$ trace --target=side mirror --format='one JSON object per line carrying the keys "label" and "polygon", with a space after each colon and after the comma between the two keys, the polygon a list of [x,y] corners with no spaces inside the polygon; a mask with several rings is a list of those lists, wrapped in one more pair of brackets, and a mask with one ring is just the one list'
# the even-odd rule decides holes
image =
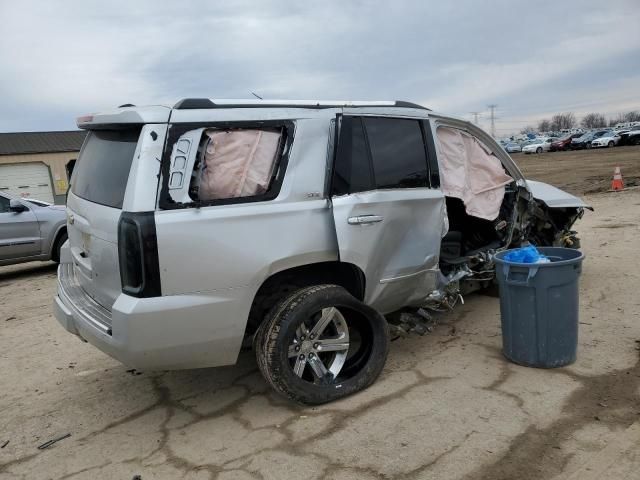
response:
{"label": "side mirror", "polygon": [[19,213],[20,213],[25,211],[29,209],[21,203],[21,202],[16,199],[11,199],[10,201],[9,210],[10,212]]}

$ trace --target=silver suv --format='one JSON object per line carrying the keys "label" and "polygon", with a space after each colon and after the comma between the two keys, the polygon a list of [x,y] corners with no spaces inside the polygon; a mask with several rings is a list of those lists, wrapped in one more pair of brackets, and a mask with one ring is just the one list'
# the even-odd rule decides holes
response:
{"label": "silver suv", "polygon": [[6,193],[0,193],[0,266],[40,260],[45,261],[51,260],[59,262],[61,246],[67,241],[66,227],[66,217],[64,206],[53,205],[39,200],[19,197]]}
{"label": "silver suv", "polygon": [[253,346],[261,373],[277,391],[301,403],[318,404],[348,395],[369,386],[382,371],[388,351],[389,323],[422,307],[452,306],[461,294],[491,286],[494,278],[493,253],[529,242],[539,245],[578,245],[571,226],[587,206],[581,200],[546,184],[526,181],[510,157],[491,137],[470,123],[405,102],[235,101],[186,98],[172,108],[124,106],[113,111],[78,118],[78,126],[89,131],[73,174],[67,205],[69,241],[62,248],[54,310],[57,318],[66,329],[124,363],[139,369],[183,369],[234,364],[242,347]]}

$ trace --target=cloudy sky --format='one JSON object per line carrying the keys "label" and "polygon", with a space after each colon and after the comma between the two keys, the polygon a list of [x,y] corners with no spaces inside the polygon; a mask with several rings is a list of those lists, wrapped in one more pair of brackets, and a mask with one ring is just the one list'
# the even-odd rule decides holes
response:
{"label": "cloudy sky", "polygon": [[497,134],[509,133],[560,111],[574,111],[578,117],[593,110],[609,115],[640,108],[640,2],[636,0],[529,0],[332,1],[310,2],[279,0],[247,1],[64,1],[0,0],[0,62],[0,132],[74,129],[75,116],[123,104],[173,103],[183,97],[251,98],[251,90],[266,98],[393,100],[403,99],[471,119],[470,112],[481,111],[480,124],[488,128],[487,104],[498,104]]}

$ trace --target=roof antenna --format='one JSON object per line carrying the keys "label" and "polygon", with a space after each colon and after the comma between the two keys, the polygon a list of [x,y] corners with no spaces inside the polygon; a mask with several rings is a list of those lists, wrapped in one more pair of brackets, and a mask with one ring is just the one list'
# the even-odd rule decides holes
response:
{"label": "roof antenna", "polygon": [[257,98],[261,100],[262,100],[264,99],[252,91],[250,91],[251,94]]}

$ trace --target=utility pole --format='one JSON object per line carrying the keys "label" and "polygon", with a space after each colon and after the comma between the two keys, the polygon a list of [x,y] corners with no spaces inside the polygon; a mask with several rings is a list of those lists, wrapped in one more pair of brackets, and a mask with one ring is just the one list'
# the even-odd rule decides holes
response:
{"label": "utility pole", "polygon": [[491,130],[491,135],[494,139],[495,137],[495,110],[498,106],[496,104],[492,104],[487,106],[490,110]]}
{"label": "utility pole", "polygon": [[480,112],[470,112],[474,117],[474,124],[477,125],[478,125],[478,118],[480,114]]}

